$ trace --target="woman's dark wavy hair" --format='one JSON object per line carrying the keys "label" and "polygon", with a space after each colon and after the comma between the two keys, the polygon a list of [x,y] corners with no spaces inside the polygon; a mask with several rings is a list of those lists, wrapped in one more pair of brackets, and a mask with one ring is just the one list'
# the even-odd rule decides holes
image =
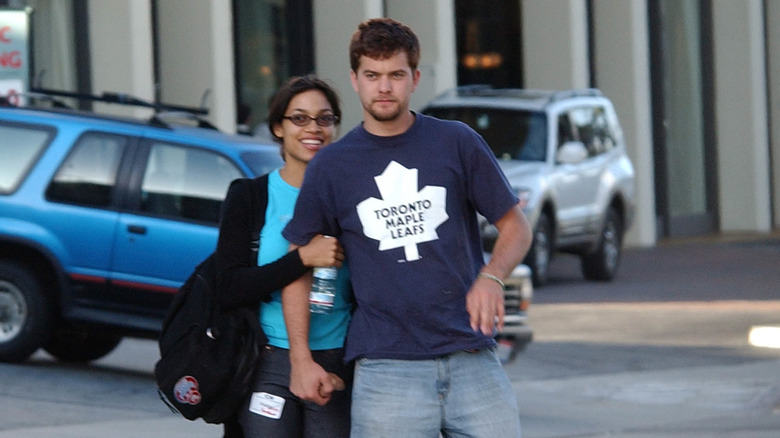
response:
{"label": "woman's dark wavy hair", "polygon": [[349,51],[351,71],[357,72],[361,56],[379,60],[388,58],[403,50],[407,55],[409,65],[413,71],[417,69],[420,57],[420,45],[417,36],[409,27],[395,20],[388,18],[377,18],[363,21],[352,36]]}
{"label": "woman's dark wavy hair", "polygon": [[280,87],[271,98],[269,106],[268,125],[269,130],[272,136],[276,141],[281,143],[282,139],[276,136],[274,132],[274,126],[282,123],[291,100],[297,95],[310,90],[319,90],[324,94],[330,105],[333,112],[338,118],[336,125],[340,125],[341,113],[339,98],[337,92],[328,84],[323,80],[313,75],[307,75],[293,77]]}

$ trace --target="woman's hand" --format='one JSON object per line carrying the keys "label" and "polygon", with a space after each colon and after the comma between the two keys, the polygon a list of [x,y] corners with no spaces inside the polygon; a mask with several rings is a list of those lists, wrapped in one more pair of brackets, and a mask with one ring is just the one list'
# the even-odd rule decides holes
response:
{"label": "woman's hand", "polygon": [[331,266],[340,267],[344,258],[344,254],[343,249],[337,239],[330,236],[317,235],[307,244],[298,248],[300,258],[305,266],[310,267],[329,267]]}

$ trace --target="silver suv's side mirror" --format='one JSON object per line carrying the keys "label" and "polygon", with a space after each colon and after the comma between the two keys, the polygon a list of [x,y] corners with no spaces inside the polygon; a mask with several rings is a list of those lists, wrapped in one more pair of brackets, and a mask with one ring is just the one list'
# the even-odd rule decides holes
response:
{"label": "silver suv's side mirror", "polygon": [[588,157],[588,152],[583,142],[577,141],[568,141],[559,147],[556,153],[556,162],[563,164],[576,164],[581,162]]}

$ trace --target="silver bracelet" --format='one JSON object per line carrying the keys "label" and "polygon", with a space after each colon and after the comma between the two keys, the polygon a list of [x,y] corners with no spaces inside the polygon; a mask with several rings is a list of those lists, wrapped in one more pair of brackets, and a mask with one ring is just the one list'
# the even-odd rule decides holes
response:
{"label": "silver bracelet", "polygon": [[502,289],[506,289],[506,287],[503,281],[498,277],[492,274],[484,272],[480,272],[477,277],[480,277],[492,280],[498,283],[502,288]]}

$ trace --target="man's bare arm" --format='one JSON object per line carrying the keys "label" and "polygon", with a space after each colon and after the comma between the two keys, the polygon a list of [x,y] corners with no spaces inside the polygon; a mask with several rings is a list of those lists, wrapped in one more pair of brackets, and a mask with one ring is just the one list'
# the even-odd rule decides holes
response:
{"label": "man's bare arm", "polygon": [[487,265],[482,268],[481,275],[474,282],[467,296],[467,309],[470,315],[470,321],[473,329],[482,331],[485,335],[491,335],[496,324],[499,330],[503,328],[504,310],[504,290],[496,279],[503,281],[522,260],[529,249],[532,241],[532,230],[519,205],[516,205],[495,223],[498,230],[498,237],[494,246],[490,260]]}

